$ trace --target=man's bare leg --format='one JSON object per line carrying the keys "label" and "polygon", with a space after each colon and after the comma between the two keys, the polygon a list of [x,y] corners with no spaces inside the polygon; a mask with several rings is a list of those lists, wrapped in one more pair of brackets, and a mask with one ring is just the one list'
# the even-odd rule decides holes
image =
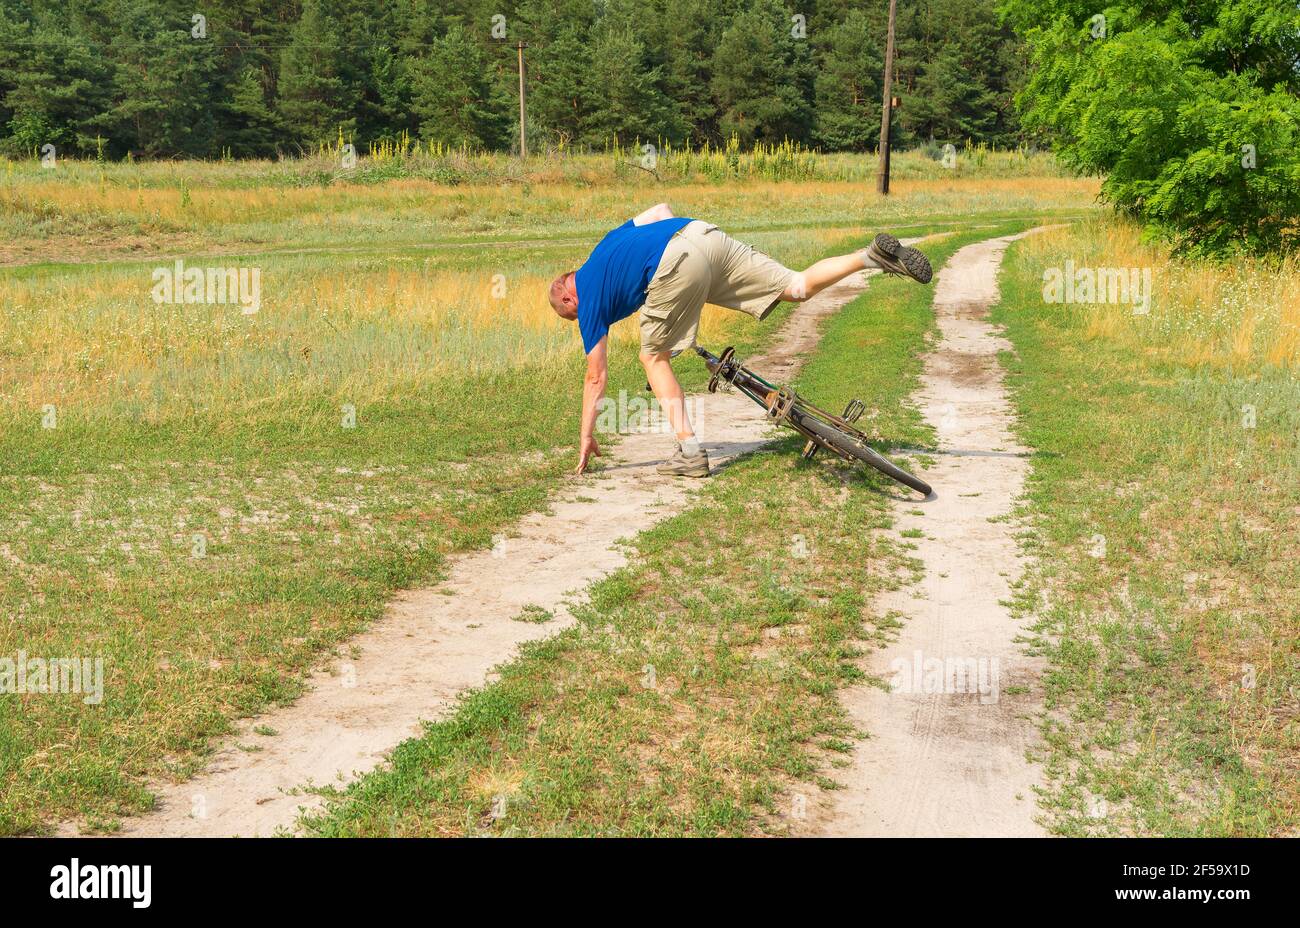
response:
{"label": "man's bare leg", "polygon": [[875,262],[868,264],[864,253],[860,252],[820,260],[801,273],[796,274],[795,279],[782,293],[780,297],[781,301],[803,302],[830,286],[851,275],[868,267],[876,267]]}
{"label": "man's bare leg", "polygon": [[654,353],[642,352],[639,356],[645,370],[648,382],[661,407],[667,416],[679,442],[684,442],[696,437],[685,409],[684,394],[670,363],[670,352]]}
{"label": "man's bare leg", "polygon": [[684,394],[670,364],[671,354],[667,352],[657,353],[641,352],[640,357],[651,388],[667,416],[679,443],[679,451],[657,468],[659,473],[695,477],[707,477],[710,472],[708,456],[704,449],[700,447],[686,411]]}
{"label": "man's bare leg", "polygon": [[889,273],[903,273],[924,283],[929,282],[931,273],[929,263],[920,252],[899,244],[892,236],[878,235],[871,247],[853,253],[820,260],[796,276],[779,298],[783,301],[802,302],[853,273],[869,268],[878,268]]}

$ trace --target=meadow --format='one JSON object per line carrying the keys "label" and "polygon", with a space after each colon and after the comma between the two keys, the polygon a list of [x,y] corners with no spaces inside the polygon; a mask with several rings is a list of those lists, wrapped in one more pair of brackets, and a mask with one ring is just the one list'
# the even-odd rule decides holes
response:
{"label": "meadow", "polygon": [[[997,316],[1015,347],[1004,358],[1033,468],[1021,509],[1023,546],[1033,558],[1012,603],[1028,627],[1024,646],[1047,657],[1039,821],[1057,836],[1265,836],[1292,834],[1300,817],[1296,692],[1300,692],[1295,515],[1300,512],[1296,267],[1292,263],[1183,261],[1146,242],[1132,223],[1099,215],[1022,240],[1009,252]],[[456,712],[395,751],[392,765],[331,796],[326,809],[303,823],[313,835],[778,835],[799,833],[857,737],[834,694],[863,676],[855,658],[892,635],[898,620],[873,608],[871,596],[915,571],[907,539],[893,534],[875,480],[797,465],[789,439],[780,454],[753,456],[712,479],[698,507],[639,536],[633,564],[596,585],[576,627],[528,649],[493,683],[466,695]],[[878,282],[828,322],[822,348],[797,378],[800,391],[836,403],[856,393],[871,397],[876,429],[890,445],[926,449],[934,439],[908,402],[930,332],[928,294],[895,280]],[[1076,268],[1149,268],[1152,286],[1143,314],[1130,305],[1048,303],[1044,276],[1070,262]],[[1011,223],[932,239],[926,248],[938,264],[964,244],[1026,227]],[[809,559],[791,559],[777,543],[795,532],[817,540]],[[713,528],[720,522],[747,526],[719,547]],[[654,665],[661,683],[647,690],[639,675]]]}
{"label": "meadow", "polygon": [[[1143,241],[1130,223],[1106,218],[1021,241],[1008,256],[1003,302],[996,312],[1017,350],[1006,358],[1024,440],[1037,449],[1024,510],[1031,525],[1024,540],[1036,563],[1018,593],[1018,607],[1035,628],[1035,644],[1051,661],[1043,726],[1048,787],[1041,798],[1050,827],[1064,835],[1292,836],[1300,819],[1300,575],[1296,554],[1300,491],[1300,274],[1294,261],[1184,262]],[[1046,303],[1044,275],[1069,260],[1082,267],[1151,267],[1154,293],[1145,315],[1127,305]]]}
{"label": "meadow", "polygon": [[[856,734],[838,699],[838,688],[866,679],[855,659],[893,633],[899,619],[873,606],[873,594],[906,582],[919,568],[908,540],[891,533],[886,477],[841,463],[808,465],[798,459],[799,439],[787,436],[771,450],[738,461],[710,480],[697,506],[639,535],[630,565],[594,585],[575,627],[532,647],[504,668],[501,680],[466,695],[454,714],[398,748],[390,769],[375,771],[342,792],[330,792],[327,809],[304,822],[307,833],[320,836],[443,835],[761,836],[800,833],[822,789],[835,789],[830,775],[852,749]],[[867,291],[827,321],[819,351],[797,376],[796,388],[837,408],[855,396],[870,397],[873,429],[887,446],[932,447],[933,433],[908,401],[920,374],[919,355],[933,331],[929,290],[900,279],[874,279]],[[986,229],[932,238],[926,248],[936,263],[991,233]],[[993,235],[1019,231],[1024,221],[992,226]],[[807,538],[808,550],[791,557],[791,538]],[[655,667],[657,686],[642,685],[646,666]],[[719,542],[717,525],[744,526]],[[489,813],[504,798],[510,811],[503,819]]]}
{"label": "meadow", "polygon": [[736,168],[716,173],[672,172],[672,154],[663,156],[660,177],[641,168],[639,152],[541,157],[525,162],[494,154],[363,158],[347,169],[336,152],[283,162],[122,162],[62,161],[43,169],[37,161],[5,161],[0,197],[0,264],[49,264],[213,251],[263,254],[326,248],[374,252],[451,250],[491,244],[507,249],[585,240],[628,218],[629,204],[669,196],[681,214],[696,213],[736,232],[779,231],[859,224],[869,204],[872,218],[895,222],[926,218],[953,223],[975,215],[1016,215],[1086,207],[1099,186],[1095,178],[1064,178],[1050,156],[1000,152],[958,159],[951,169],[923,153],[901,153],[894,159],[894,178],[903,185],[890,200],[874,197],[874,160],[860,156],[817,155],[810,171],[755,167],[753,154],[736,154]]}
{"label": "meadow", "polygon": [[[1180,261],[1095,207],[1096,179],[1065,177],[1047,155],[963,151],[952,170],[924,151],[898,156],[892,196],[875,195],[871,159],[783,151],[664,153],[648,172],[636,146],[600,154],[553,153],[528,161],[444,151],[376,151],[343,169],[336,150],[291,162],[3,163],[0,193],[0,635],[0,654],[103,657],[107,696],[99,706],[52,694],[0,695],[0,834],[44,833],[69,816],[105,831],[150,807],[149,779],[186,777],[236,718],[297,695],[305,671],[340,652],[399,589],[438,580],[449,554],[478,547],[545,502],[573,465],[581,353],[576,333],[548,310],[544,287],[556,272],[576,266],[603,231],[656,201],[711,220],[794,266],[861,244],[880,227],[905,235],[953,233],[935,243],[938,260],[964,243],[1048,222],[1072,223],[1011,249],[998,314],[1017,350],[1006,359],[1026,441],[1038,449],[1025,510],[1035,565],[1018,596],[1049,659],[1045,813],[1058,834],[1277,834],[1296,820],[1295,538],[1300,281],[1295,263]],[[307,825],[319,834],[476,833],[491,796],[509,790],[526,833],[785,834],[785,795],[836,763],[851,739],[832,694],[853,675],[854,644],[888,634],[891,619],[868,610],[884,574],[817,571],[819,565],[865,562],[905,572],[907,544],[880,545],[860,529],[888,524],[871,484],[762,454],[717,479],[700,506],[638,539],[644,563],[599,585],[580,627],[528,653],[450,717]],[[824,348],[800,376],[801,388],[828,401],[868,393],[887,441],[924,447],[930,438],[906,403],[930,323],[923,295],[885,280],[830,322]],[[1043,271],[1074,265],[1153,269],[1150,308],[1045,303]],[[155,302],[153,273],[180,258],[189,266],[258,269],[260,305]],[[749,519],[758,534],[816,525],[821,542],[808,564],[791,565],[748,545],[684,562],[683,545],[703,546],[716,519]],[[634,688],[645,648],[678,667],[704,665],[685,716]],[[782,310],[761,325],[709,308],[701,341],[753,351],[787,318]],[[641,389],[632,322],[615,328],[609,391]],[[627,742],[664,744],[651,790],[609,747]],[[656,571],[687,572],[704,595],[681,603],[644,581]],[[585,783],[559,777],[555,746],[604,778]],[[600,666],[601,686],[564,691],[555,681]],[[676,364],[687,389],[701,387],[703,367],[685,357]],[[594,724],[618,703],[618,730]]]}

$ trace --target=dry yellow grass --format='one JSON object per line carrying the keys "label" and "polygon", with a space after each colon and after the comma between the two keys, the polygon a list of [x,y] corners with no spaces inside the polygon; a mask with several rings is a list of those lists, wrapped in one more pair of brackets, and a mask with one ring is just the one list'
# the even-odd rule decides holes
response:
{"label": "dry yellow grass", "polygon": [[842,181],[745,181],[743,198],[736,195],[739,186],[700,182],[663,186],[640,182],[619,186],[467,184],[451,187],[420,179],[398,179],[374,186],[337,181],[326,187],[300,187],[265,184],[234,188],[180,175],[166,183],[132,184],[129,178],[39,176],[0,186],[0,213],[42,221],[52,235],[64,228],[75,238],[90,228],[117,229],[152,235],[162,231],[187,232],[220,242],[245,240],[250,236],[265,241],[329,238],[353,244],[380,236],[390,243],[457,237],[497,236],[548,229],[561,235],[572,229],[623,221],[630,211],[663,198],[671,201],[678,213],[761,227],[769,223],[844,226],[846,216],[888,219],[902,215],[959,217],[994,210],[1011,212],[1074,207],[1096,196],[1095,178],[950,178],[897,180],[888,199],[879,197],[871,185]]}
{"label": "dry yellow grass", "polygon": [[[456,185],[407,176],[360,184],[330,168],[331,162],[106,164],[62,162],[52,170],[7,162],[0,188],[0,263],[62,262],[127,258],[133,263],[0,274],[0,413],[25,417],[49,403],[93,421],[122,415],[143,423],[205,411],[255,408],[271,418],[268,402],[300,407],[304,397],[346,396],[351,401],[387,399],[446,375],[502,371],[580,357],[577,328],[554,317],[544,297],[551,275],[578,265],[599,233],[658,200],[670,200],[677,214],[706,217],[790,264],[810,260],[838,241],[916,222],[952,227],[978,218],[1050,209],[1079,210],[1096,193],[1096,180],[1045,176],[899,176],[888,199],[876,195],[873,184],[840,179],[689,181],[661,184],[641,170],[617,176],[609,159],[559,159],[526,166],[496,165],[506,173],[494,184],[472,174]],[[256,266],[261,272],[262,309],[246,317],[238,305],[158,304],[151,299],[152,268],[169,264],[180,253],[188,266]],[[704,344],[726,343],[732,327],[749,324],[733,312],[707,309],[700,334]],[[587,167],[605,169],[604,183],[537,182],[537,172]],[[638,339],[635,317],[614,328],[612,339],[624,351]],[[917,154],[916,167],[941,170]],[[844,166],[866,170],[861,156]]]}
{"label": "dry yellow grass", "polygon": [[[330,270],[324,261],[316,271],[263,269],[262,306],[256,315],[244,315],[239,305],[154,303],[150,267],[116,269],[62,278],[0,279],[0,342],[10,346],[13,362],[0,367],[0,409],[19,416],[50,403],[92,416],[111,414],[123,404],[151,420],[201,408],[225,408],[254,394],[305,387],[318,377],[353,399],[381,399],[398,384],[421,383],[440,376],[514,368],[572,357],[581,348],[575,324],[556,317],[546,298],[549,276],[437,270],[403,264],[369,270]],[[701,338],[720,342],[739,315],[711,308],[705,312]],[[634,351],[638,336],[635,315],[612,329],[611,340]]]}
{"label": "dry yellow grass", "polygon": [[[508,212],[506,201],[518,199],[518,190],[497,185],[469,185],[449,187],[425,180],[405,179],[374,186],[338,182],[326,187],[294,187],[272,186],[246,188],[123,186],[116,184],[70,184],[54,180],[0,189],[0,202],[8,209],[28,212],[46,209],[111,213],[197,226],[227,222],[233,215],[252,221],[286,215],[327,215],[354,208],[385,210],[417,206],[439,216],[458,217],[471,209],[488,219]],[[1038,199],[1044,202],[1077,202],[1099,190],[1097,180],[1089,178],[1056,178],[984,179],[940,178],[895,181],[891,194],[894,202],[941,197],[959,204],[976,199]],[[874,199],[875,193],[859,184],[837,181],[747,182],[745,194],[756,203],[803,202],[851,195],[856,200]],[[558,189],[539,188],[534,202],[546,210],[561,201],[572,216],[602,216],[611,208],[626,211],[626,190],[577,186]],[[736,188],[707,183],[691,183],[658,190],[661,196],[698,206],[721,208],[736,201]],[[526,200],[516,210],[530,211]]]}
{"label": "dry yellow grass", "polygon": [[1068,259],[1077,267],[1108,268],[1152,268],[1152,296],[1148,315],[1135,315],[1131,305],[1100,303],[1081,305],[1077,311],[1088,314],[1085,337],[1115,339],[1140,346],[1151,354],[1190,366],[1206,366],[1242,371],[1265,365],[1290,368],[1300,367],[1300,262],[1292,255],[1279,266],[1244,258],[1229,262],[1185,261],[1173,258],[1165,247],[1142,241],[1140,226],[1118,219],[1106,219],[1033,236],[1024,243],[1025,250],[1044,266],[1062,267]]}

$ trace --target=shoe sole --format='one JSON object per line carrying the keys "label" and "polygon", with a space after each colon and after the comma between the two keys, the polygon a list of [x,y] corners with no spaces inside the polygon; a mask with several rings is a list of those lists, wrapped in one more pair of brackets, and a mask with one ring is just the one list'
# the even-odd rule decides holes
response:
{"label": "shoe sole", "polygon": [[888,269],[896,273],[903,273],[924,284],[932,280],[932,269],[928,258],[918,250],[901,244],[894,236],[884,233],[876,234],[873,244],[873,249],[890,260]]}

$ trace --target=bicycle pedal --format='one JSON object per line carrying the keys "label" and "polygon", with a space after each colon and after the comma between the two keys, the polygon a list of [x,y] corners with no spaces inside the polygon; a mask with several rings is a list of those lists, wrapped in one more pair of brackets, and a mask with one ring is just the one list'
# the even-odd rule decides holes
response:
{"label": "bicycle pedal", "polygon": [[793,406],[799,399],[796,393],[788,387],[782,387],[769,395],[767,406],[767,414],[770,419],[777,422],[784,421]]}
{"label": "bicycle pedal", "polygon": [[811,460],[815,455],[819,447],[814,441],[810,440],[805,445],[801,455],[804,460]]}
{"label": "bicycle pedal", "polygon": [[859,419],[865,410],[865,404],[860,400],[854,399],[847,404],[841,416],[842,420],[848,423],[854,423]]}

